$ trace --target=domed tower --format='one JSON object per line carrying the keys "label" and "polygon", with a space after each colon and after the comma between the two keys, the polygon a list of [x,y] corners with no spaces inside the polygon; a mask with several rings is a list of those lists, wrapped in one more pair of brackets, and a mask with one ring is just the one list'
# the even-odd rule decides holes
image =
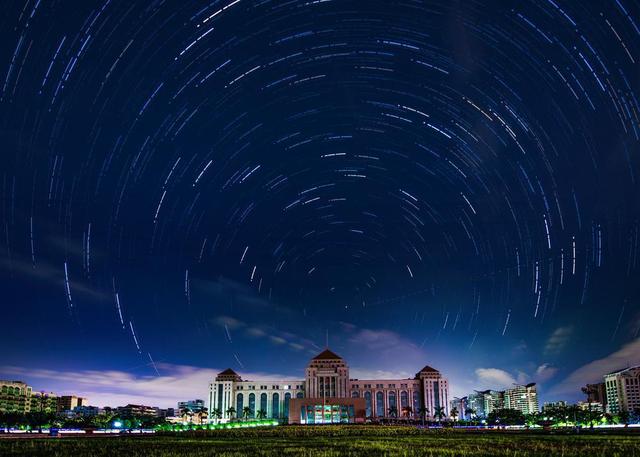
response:
{"label": "domed tower", "polygon": [[448,381],[443,377],[439,371],[427,365],[415,375],[415,379],[420,381],[422,387],[423,399],[422,397],[424,407],[428,410],[431,416],[436,412],[436,408],[444,408],[445,417],[449,415],[449,398]]}
{"label": "domed tower", "polygon": [[339,356],[328,349],[325,349],[311,360],[306,369],[306,396],[312,398],[344,398],[349,397],[349,369],[344,359]]}

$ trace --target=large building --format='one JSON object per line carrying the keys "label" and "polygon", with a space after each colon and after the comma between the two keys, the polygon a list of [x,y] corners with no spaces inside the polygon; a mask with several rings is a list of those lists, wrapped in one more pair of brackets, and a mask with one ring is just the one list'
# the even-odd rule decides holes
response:
{"label": "large building", "polygon": [[77,396],[73,395],[74,396],[59,396],[57,399],[57,412],[69,411],[73,411],[76,407],[81,406],[88,406],[88,402],[87,398]]}
{"label": "large building", "polygon": [[606,399],[607,401],[606,408],[609,413],[616,414],[622,411],[631,412],[640,407],[640,366],[636,366],[613,372],[605,375]]}
{"label": "large building", "polygon": [[525,385],[516,385],[512,388],[501,391],[494,390],[476,391],[466,397],[466,404],[468,409],[473,412],[468,415],[480,418],[485,418],[492,412],[499,409],[512,409],[517,410],[525,414],[535,413],[539,411],[539,404],[537,394],[536,384],[532,383]]}
{"label": "large building", "polygon": [[587,395],[586,403],[599,403],[606,408],[607,402],[607,396],[605,382],[593,384],[586,384],[586,386],[582,388],[582,392]]}
{"label": "large building", "polygon": [[295,423],[363,422],[368,419],[378,419],[396,417],[419,417],[423,411],[428,418],[437,416],[442,418],[449,416],[449,400],[448,383],[437,370],[426,365],[414,378],[390,380],[350,379],[349,367],[341,357],[326,349],[311,360],[305,371],[305,380],[252,381],[244,380],[231,368],[219,373],[209,388],[209,419],[225,422],[237,417],[252,418],[256,417],[275,418]]}
{"label": "large building", "polygon": [[56,413],[58,410],[58,398],[56,394],[52,392],[36,391],[38,392],[32,392],[30,399],[30,412],[49,413]]}
{"label": "large building", "polygon": [[483,391],[477,391],[473,394],[468,395],[469,407],[474,410],[476,417],[485,418],[493,411],[504,408],[505,407],[504,398],[504,391],[488,390]]}
{"label": "large building", "polygon": [[30,411],[31,405],[31,400],[32,388],[25,383],[20,381],[10,381],[0,380],[0,412],[10,412],[25,413]]}
{"label": "large building", "polygon": [[142,405],[131,404],[127,404],[126,406],[117,407],[116,410],[118,415],[123,418],[138,417],[146,416],[153,417],[158,417],[158,409],[150,406]]}
{"label": "large building", "polygon": [[187,410],[194,413],[201,411],[205,408],[205,401],[201,399],[197,399],[193,400],[177,402],[178,410],[180,412]]}
{"label": "large building", "polygon": [[470,410],[469,414],[470,418],[482,418],[486,417],[485,409],[485,405],[484,392],[476,391],[467,396],[467,401],[468,409]]}
{"label": "large building", "polygon": [[83,405],[79,406],[76,406],[72,411],[73,414],[78,417],[91,417],[99,415],[101,412],[101,408],[94,406]]}
{"label": "large building", "polygon": [[517,410],[526,415],[539,412],[539,405],[536,385],[534,382],[526,385],[518,385],[504,391],[504,408]]}
{"label": "large building", "polygon": [[[449,411],[452,416],[451,417],[458,420],[468,420],[472,419],[472,415],[470,409],[468,397],[464,397],[460,398],[456,397],[450,401],[450,407]],[[454,418],[454,411],[458,411]]]}
{"label": "large building", "polygon": [[569,406],[567,402],[562,400],[558,400],[560,401],[549,402],[545,402],[543,405],[542,410],[543,412],[556,409],[565,408]]}

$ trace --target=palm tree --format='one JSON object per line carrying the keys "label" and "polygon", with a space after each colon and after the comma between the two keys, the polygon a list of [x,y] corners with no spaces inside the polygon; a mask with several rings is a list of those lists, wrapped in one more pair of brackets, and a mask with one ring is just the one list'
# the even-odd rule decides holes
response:
{"label": "palm tree", "polygon": [[398,412],[397,408],[395,406],[391,406],[388,410],[388,415],[393,418],[397,418]]}
{"label": "palm tree", "polygon": [[623,423],[625,427],[628,427],[630,420],[630,415],[628,411],[626,410],[621,410],[618,415],[619,421]]}
{"label": "palm tree", "polygon": [[435,418],[439,421],[446,417],[445,410],[445,408],[441,406],[437,406],[439,407],[435,407],[434,412],[434,418]]}
{"label": "palm tree", "polygon": [[234,418],[233,417],[236,413],[236,409],[232,406],[230,406],[226,411],[226,413],[229,417],[230,420]]}
{"label": "palm tree", "polygon": [[266,411],[265,411],[261,409],[256,412],[256,414],[258,419],[265,419],[267,415]]}
{"label": "palm tree", "polygon": [[216,422],[222,418],[222,412],[219,408],[215,408],[211,410],[211,415],[215,420],[216,418]]}
{"label": "palm tree", "polygon": [[424,407],[421,407],[418,412],[421,418],[423,427],[425,424],[425,420],[429,413],[429,409]]}
{"label": "palm tree", "polygon": [[249,418],[252,414],[251,408],[249,406],[245,406],[242,411],[242,414],[245,420]]}
{"label": "palm tree", "polygon": [[181,411],[181,416],[182,418],[186,418],[185,421],[191,423],[193,415],[193,413],[190,408],[183,408]]}
{"label": "palm tree", "polygon": [[453,407],[450,412],[450,416],[451,416],[454,422],[456,422],[459,414],[457,407]]}

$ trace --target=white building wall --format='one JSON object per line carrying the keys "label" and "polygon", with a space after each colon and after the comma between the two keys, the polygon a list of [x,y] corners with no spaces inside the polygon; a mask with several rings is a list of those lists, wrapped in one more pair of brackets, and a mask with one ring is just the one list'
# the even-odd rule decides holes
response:
{"label": "white building wall", "polygon": [[[262,409],[261,400],[262,393],[266,395],[267,401],[266,409],[267,418],[273,418],[274,394],[278,394],[278,418],[283,417],[285,407],[284,403],[286,394],[290,394],[292,398],[296,398],[300,395],[304,396],[304,380],[257,380],[255,381],[215,381],[210,384],[210,392],[209,399],[210,403],[209,414],[210,421],[216,420],[212,413],[214,408],[220,408],[222,412],[222,418],[219,422],[223,423],[228,422],[232,418],[226,411],[231,407],[236,408],[235,418],[243,419],[243,411],[238,409],[238,393],[243,395],[242,408],[250,406],[250,394],[255,395],[255,405],[250,418],[256,418],[258,411]],[[223,385],[222,403],[219,407],[219,384]]]}

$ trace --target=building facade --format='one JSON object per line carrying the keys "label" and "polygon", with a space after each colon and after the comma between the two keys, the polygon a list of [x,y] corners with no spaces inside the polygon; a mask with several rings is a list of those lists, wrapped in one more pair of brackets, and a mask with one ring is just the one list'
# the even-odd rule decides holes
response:
{"label": "building facade", "polygon": [[75,396],[59,396],[57,399],[57,412],[69,411],[73,411],[76,407],[81,406],[87,406],[88,402],[87,398]]}
{"label": "building facade", "polygon": [[546,402],[543,404],[542,411],[546,411],[561,408],[566,408],[569,404],[565,401],[559,400],[561,401],[550,402]]}
{"label": "building facade", "polygon": [[153,407],[144,405],[128,404],[126,406],[122,406],[115,408],[116,413],[123,418],[140,417],[144,416],[153,417],[158,417],[158,408]]}
{"label": "building facade", "polygon": [[604,408],[606,408],[607,402],[607,397],[606,386],[604,382],[593,384],[586,384],[586,386],[582,388],[582,391],[587,397],[586,403],[598,403],[602,404]]}
{"label": "building facade", "polygon": [[605,381],[607,405],[606,406],[607,411],[612,414],[617,414],[623,411],[631,412],[640,407],[640,366],[636,366],[613,372],[604,376]]}
{"label": "building facade", "polygon": [[607,412],[601,402],[585,402],[579,401],[576,405],[581,409],[587,411],[588,411]]}
{"label": "building facade", "polygon": [[177,408],[179,412],[183,411],[188,410],[195,413],[201,411],[205,408],[205,401],[201,399],[194,399],[196,400],[182,401],[177,404],[178,408]]}
{"label": "building facade", "polygon": [[344,359],[327,349],[312,359],[307,366],[304,380],[254,381],[244,380],[230,368],[220,373],[209,387],[209,420],[225,422],[235,418],[275,418],[294,423],[343,422],[360,422],[370,419],[417,417],[423,412],[428,418],[435,417],[446,418],[449,414],[449,401],[448,382],[436,369],[426,366],[411,379],[378,380],[350,379],[349,368]]}
{"label": "building facade", "polygon": [[39,392],[32,392],[30,399],[30,412],[51,413],[56,413],[58,405],[58,398],[55,393],[51,392],[37,391]]}
{"label": "building facade", "polygon": [[82,405],[80,406],[76,406],[72,411],[76,416],[81,417],[93,417],[98,415],[102,412],[101,408],[94,406]]}
{"label": "building facade", "polygon": [[469,414],[470,418],[482,418],[486,417],[485,408],[484,392],[476,391],[466,396],[467,400],[468,408],[470,410]]}
{"label": "building facade", "polygon": [[[457,397],[450,401],[450,413],[452,418],[456,420],[468,420],[472,419],[472,415],[470,409],[468,397],[465,397],[459,398]],[[454,415],[455,411],[458,413]]]}
{"label": "building facade", "polygon": [[30,412],[31,402],[32,388],[25,383],[20,381],[12,381],[0,380],[0,412],[12,412],[23,413]]}
{"label": "building facade", "polygon": [[482,418],[486,418],[492,411],[505,408],[504,395],[504,391],[488,390],[484,391],[477,391],[473,394],[469,395],[468,398],[471,399],[471,408],[476,411],[475,416]]}
{"label": "building facade", "polygon": [[525,385],[516,385],[512,388],[501,391],[494,390],[476,391],[466,397],[466,402],[469,413],[467,419],[474,418],[485,418],[495,410],[504,409],[512,409],[517,410],[525,414],[530,414],[539,412],[539,405],[536,384],[533,383]]}
{"label": "building facade", "polygon": [[526,415],[539,412],[539,405],[536,384],[534,383],[523,385],[518,385],[504,391],[504,408],[517,410]]}

